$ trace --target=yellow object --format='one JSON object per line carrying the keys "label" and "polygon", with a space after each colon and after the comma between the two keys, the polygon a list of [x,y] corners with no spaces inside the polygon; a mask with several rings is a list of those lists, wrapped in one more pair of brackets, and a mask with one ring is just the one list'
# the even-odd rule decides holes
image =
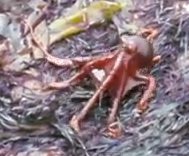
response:
{"label": "yellow object", "polygon": [[50,35],[50,45],[64,38],[69,36],[80,32],[85,30],[91,26],[92,25],[94,25],[99,24],[111,19],[114,14],[119,11],[120,11],[123,6],[118,2],[100,1],[97,1],[93,2],[88,6],[80,10],[74,14],[67,17],[63,17],[56,20],[49,25]]}

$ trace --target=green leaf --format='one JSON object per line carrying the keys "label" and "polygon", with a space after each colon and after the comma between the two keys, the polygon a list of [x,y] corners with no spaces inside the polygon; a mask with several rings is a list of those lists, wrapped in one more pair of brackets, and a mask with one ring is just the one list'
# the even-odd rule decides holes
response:
{"label": "green leaf", "polygon": [[75,13],[66,17],[62,17],[56,20],[49,25],[50,35],[50,44],[52,44],[55,42],[67,37],[85,30],[91,26],[93,25],[100,24],[108,20],[110,20],[115,13],[121,10],[122,6],[122,4],[117,2],[101,1],[97,1],[93,2],[86,7],[82,8],[84,9],[79,10]]}

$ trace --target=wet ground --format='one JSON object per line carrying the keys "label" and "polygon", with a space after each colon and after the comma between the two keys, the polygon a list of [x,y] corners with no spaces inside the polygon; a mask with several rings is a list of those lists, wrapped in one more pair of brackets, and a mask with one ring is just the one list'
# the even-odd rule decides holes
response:
{"label": "wet ground", "polygon": [[[133,91],[121,102],[121,106],[118,117],[124,129],[124,134],[118,138],[114,139],[108,137],[102,132],[105,126],[108,107],[108,99],[104,99],[99,107],[95,108],[83,123],[82,128],[82,136],[79,136],[71,130],[68,124],[70,119],[75,113],[81,109],[94,92],[94,89],[88,80],[77,86],[64,91],[60,90],[48,95],[36,92],[26,87],[22,87],[23,82],[27,82],[27,86],[38,86],[38,81],[27,81],[32,77],[17,70],[12,70],[12,66],[4,67],[0,72],[0,135],[0,155],[28,156],[40,155],[45,156],[58,155],[74,156],[78,155],[97,156],[123,156],[127,155],[138,156],[189,156],[189,136],[188,132],[189,122],[189,87],[188,64],[189,66],[188,46],[189,6],[186,1],[177,1],[155,0],[143,1],[135,1],[136,5],[136,12],[139,17],[138,22],[142,25],[151,25],[159,30],[159,34],[154,41],[154,45],[156,52],[162,56],[161,60],[153,68],[152,73],[155,77],[157,82],[157,88],[154,96],[150,103],[149,109],[139,118],[135,118],[132,111],[140,96],[142,89],[140,88]],[[52,54],[59,57],[83,56],[101,53],[118,44],[119,36],[116,27],[113,22],[90,28],[86,31],[53,45],[51,49]],[[50,64],[43,59],[31,63],[29,66],[23,67],[34,74],[36,70],[40,75],[38,80],[49,77],[56,77],[60,80],[69,77],[72,71],[68,68],[59,68]],[[49,18],[53,19],[55,15],[60,14],[62,7],[70,7],[72,2],[62,0],[60,5],[54,4],[50,9]],[[6,9],[1,9],[3,13],[11,10],[6,4]],[[21,13],[11,9],[12,14],[18,14],[18,17]],[[21,11],[29,13],[29,8]],[[13,5],[20,7],[18,2]],[[123,11],[121,15],[126,16]]]}

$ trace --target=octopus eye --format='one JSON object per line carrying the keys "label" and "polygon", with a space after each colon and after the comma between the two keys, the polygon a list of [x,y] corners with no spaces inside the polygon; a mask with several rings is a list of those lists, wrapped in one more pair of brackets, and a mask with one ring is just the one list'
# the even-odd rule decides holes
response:
{"label": "octopus eye", "polygon": [[128,42],[127,44],[124,44],[124,48],[126,53],[131,54],[133,54],[137,52],[137,48],[136,44],[132,42]]}

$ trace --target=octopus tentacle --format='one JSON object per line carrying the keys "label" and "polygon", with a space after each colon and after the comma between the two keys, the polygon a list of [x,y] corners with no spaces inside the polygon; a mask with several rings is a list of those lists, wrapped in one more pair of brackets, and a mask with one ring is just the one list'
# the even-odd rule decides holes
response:
{"label": "octopus tentacle", "polygon": [[49,83],[46,87],[46,89],[51,88],[61,89],[66,88],[70,86],[76,85],[78,83],[90,72],[95,68],[101,68],[101,67],[106,65],[108,62],[112,60],[112,58],[110,57],[103,57],[103,58],[95,60],[89,62],[81,68],[82,69],[69,79],[61,82],[53,82]]}
{"label": "octopus tentacle", "polygon": [[70,125],[77,131],[79,131],[79,122],[84,119],[84,118],[91,108],[92,107],[96,105],[96,103],[95,103],[100,94],[106,90],[110,84],[111,84],[114,77],[117,72],[117,71],[120,67],[122,63],[122,61],[123,55],[119,55],[116,60],[112,70],[110,73],[105,79],[102,83],[99,88],[88,102],[81,111],[78,115],[74,115],[70,122]]}
{"label": "octopus tentacle", "polygon": [[147,88],[143,94],[141,99],[137,105],[136,107],[139,112],[144,112],[148,106],[148,103],[147,102],[152,95],[153,91],[155,90],[156,86],[155,78],[151,76],[146,76],[148,77],[143,76],[143,77],[140,78],[143,79],[143,80],[148,82],[147,84]]}

